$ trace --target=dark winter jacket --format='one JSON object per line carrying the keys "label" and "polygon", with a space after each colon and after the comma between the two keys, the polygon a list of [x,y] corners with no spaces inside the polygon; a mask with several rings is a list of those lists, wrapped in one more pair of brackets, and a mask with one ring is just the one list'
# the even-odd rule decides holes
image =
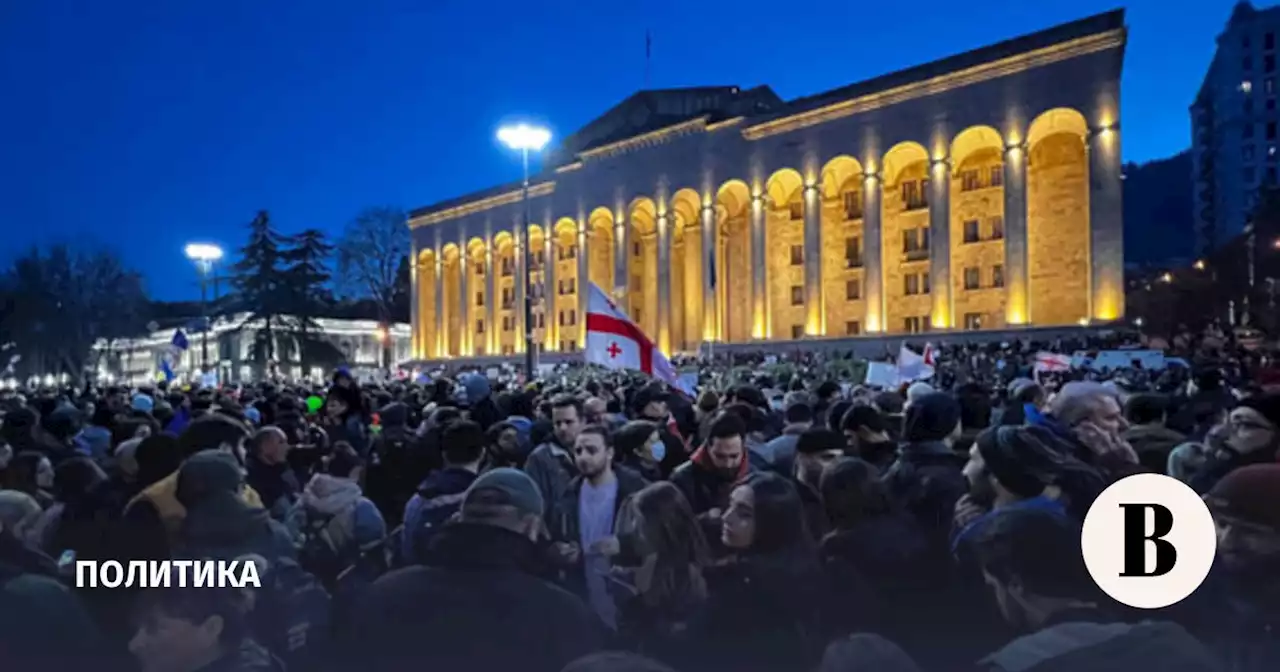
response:
{"label": "dark winter jacket", "polygon": [[427,477],[418,488],[418,492],[409,500],[404,512],[404,523],[401,540],[402,564],[409,565],[424,561],[432,539],[458,511],[465,493],[477,476],[474,472],[460,467],[448,467]]}
{"label": "dark winter jacket", "polygon": [[448,526],[434,539],[427,565],[396,570],[375,581],[359,604],[344,639],[343,660],[363,672],[399,672],[410,661],[415,670],[520,670],[530,672],[559,672],[569,661],[604,648],[606,633],[597,616],[576,596],[538,577],[542,552],[530,539],[502,528],[458,522]]}
{"label": "dark winter jacket", "polygon": [[1163,672],[1217,672],[1223,668],[1201,643],[1179,626],[1168,622],[1145,621],[1134,624],[1096,620],[1071,620],[1061,619],[1031,634],[1018,638],[979,661],[977,669],[986,672],[1075,672],[1080,669],[1095,672],[1131,672],[1135,670],[1159,670]]}
{"label": "dark winter jacket", "polygon": [[747,475],[752,468],[745,454],[736,474],[729,477],[722,474],[711,464],[710,456],[705,447],[697,450],[688,461],[678,467],[672,474],[670,480],[684,495],[695,514],[702,514],[714,508],[725,509],[729,494],[734,484]]}
{"label": "dark winter jacket", "polygon": [[921,529],[934,536],[941,535],[944,539],[949,532],[954,515],[956,502],[967,492],[968,482],[962,472],[966,459],[941,442],[906,443],[901,449],[898,458],[882,477],[895,501],[902,503]]}
{"label": "dark winter jacket", "polygon": [[1140,464],[1153,473],[1165,473],[1170,452],[1177,446],[1186,441],[1186,436],[1160,425],[1138,425],[1130,428],[1122,434],[1122,438],[1128,442],[1138,456]]}
{"label": "dark winter jacket", "polygon": [[[550,534],[554,540],[576,543],[580,542],[581,532],[579,514],[579,503],[583,481],[583,476],[576,476],[553,509],[553,517],[548,524]],[[615,465],[614,470],[618,488],[614,504],[613,515],[615,519],[621,506],[628,498],[649,484],[640,475],[625,466]],[[564,586],[585,599],[586,595],[586,587],[583,566],[584,554],[580,554],[578,562],[573,568],[564,568],[560,578]]]}

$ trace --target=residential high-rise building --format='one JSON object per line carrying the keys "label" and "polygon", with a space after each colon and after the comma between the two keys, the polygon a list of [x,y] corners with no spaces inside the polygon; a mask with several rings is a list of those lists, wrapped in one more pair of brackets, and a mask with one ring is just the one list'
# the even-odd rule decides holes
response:
{"label": "residential high-rise building", "polygon": [[1280,6],[1258,9],[1245,0],[1236,5],[1223,32],[1217,37],[1217,50],[1191,109],[1194,203],[1197,252],[1203,254],[1240,234],[1250,220],[1261,186],[1278,184],[1277,171],[1280,164],[1280,120],[1277,58],[1277,37],[1280,33]]}

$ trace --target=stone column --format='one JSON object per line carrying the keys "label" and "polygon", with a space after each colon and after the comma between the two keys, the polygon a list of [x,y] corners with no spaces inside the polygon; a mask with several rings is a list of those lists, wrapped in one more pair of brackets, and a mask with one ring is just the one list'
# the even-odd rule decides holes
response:
{"label": "stone column", "polygon": [[555,249],[554,240],[554,234],[548,226],[547,233],[544,237],[543,264],[543,295],[541,301],[543,311],[545,327],[543,331],[543,346],[546,351],[558,351],[559,330],[558,325],[558,287],[556,283],[556,270],[557,262],[553,254]]}
{"label": "stone column", "polygon": [[[411,359],[424,359],[426,350],[425,343],[427,334],[421,321],[421,312],[419,306],[422,300],[422,291],[419,285],[420,274],[419,269],[420,262],[417,242],[412,240],[410,253],[411,319]],[[309,376],[311,372],[305,372]]]}
{"label": "stone column", "polygon": [[702,288],[703,292],[703,326],[701,336],[703,340],[715,341],[723,339],[723,333],[719,318],[717,295],[717,265],[723,261],[716,258],[716,251],[718,239],[716,211],[714,205],[708,204],[703,206],[701,213],[701,236],[703,256],[702,266],[703,274]]}
{"label": "stone column", "polygon": [[471,308],[469,256],[467,252],[465,235],[459,242],[460,251],[459,258],[460,280],[459,284],[461,297],[460,306],[460,325],[461,329],[460,342],[460,356],[466,357],[473,355],[472,344],[474,339],[473,326],[470,321]]}
{"label": "stone column", "polygon": [[578,348],[585,347],[585,332],[587,305],[590,286],[590,247],[586,221],[581,219],[578,223],[577,277],[576,284],[577,312],[576,316]]}
{"label": "stone column", "polygon": [[809,336],[821,336],[825,334],[824,321],[824,300],[822,288],[822,257],[821,192],[820,185],[815,184],[805,186],[803,192],[805,300],[806,307],[805,334]]}
{"label": "stone column", "polygon": [[863,217],[865,245],[864,250],[864,290],[866,314],[864,321],[864,330],[869,333],[886,333],[884,305],[883,276],[881,188],[879,175],[872,173],[865,173],[863,177]]}
{"label": "stone column", "polygon": [[529,345],[526,339],[525,304],[526,284],[528,280],[527,271],[523,253],[525,248],[527,231],[521,233],[521,226],[517,224],[514,230],[514,245],[513,250],[514,272],[514,283],[515,344],[515,352],[522,355]]}
{"label": "stone column", "polygon": [[950,212],[950,185],[951,171],[949,159],[939,159],[932,162],[929,189],[930,247],[930,266],[932,303],[931,316],[932,327],[936,329],[949,329],[955,327],[952,306]]}
{"label": "stone column", "polygon": [[493,355],[500,351],[500,330],[496,328],[497,309],[498,301],[495,295],[495,283],[494,252],[491,236],[486,240],[485,257],[485,276],[486,280],[485,295],[485,310],[486,332],[485,336],[486,348],[486,354]]}
{"label": "stone column", "polygon": [[1026,325],[1031,323],[1029,312],[1027,237],[1027,178],[1028,158],[1026,145],[1011,145],[1005,148],[1003,178],[1004,205],[1003,209],[1005,257],[1004,272],[1006,303],[1006,324],[1011,325]]}
{"label": "stone column", "polygon": [[1090,270],[1090,314],[1093,320],[1106,321],[1121,319],[1124,314],[1124,279],[1122,192],[1119,127],[1111,126],[1091,131],[1087,147],[1089,178]]}
{"label": "stone column", "polygon": [[629,286],[629,269],[631,245],[631,231],[625,219],[620,219],[615,225],[614,237],[615,245],[614,288],[604,288],[619,304],[625,312],[630,299],[626,296]]}
{"label": "stone column", "polygon": [[751,295],[752,311],[752,325],[751,338],[756,339],[765,339],[769,336],[767,286],[765,242],[766,198],[763,194],[752,197],[750,219],[750,251],[752,270]]}
{"label": "stone column", "polygon": [[437,358],[443,358],[448,355],[447,346],[444,309],[445,303],[444,299],[443,264],[442,248],[438,243],[435,248],[434,262],[435,313],[435,330],[432,347],[433,351],[432,355]]}
{"label": "stone column", "polygon": [[662,352],[669,354],[671,350],[671,316],[673,308],[672,304],[670,275],[671,269],[671,228],[672,216],[665,212],[657,216],[656,228],[657,278],[657,302],[658,312],[656,344]]}

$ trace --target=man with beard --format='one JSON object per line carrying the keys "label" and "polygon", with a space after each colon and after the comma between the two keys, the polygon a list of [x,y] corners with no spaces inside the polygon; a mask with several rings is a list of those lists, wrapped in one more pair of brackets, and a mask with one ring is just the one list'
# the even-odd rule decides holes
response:
{"label": "man with beard", "polygon": [[825,535],[829,526],[821,495],[820,482],[824,469],[833,462],[844,456],[845,441],[843,437],[835,431],[820,426],[805,431],[798,436],[794,446],[796,451],[793,474],[793,481],[804,505],[806,518],[811,534],[815,540],[821,540]]}
{"label": "man with beard", "polygon": [[555,516],[551,522],[555,553],[563,567],[567,567],[565,583],[580,594],[607,625],[616,627],[617,608],[606,584],[611,567],[611,558],[618,553],[618,542],[614,534],[614,523],[621,505],[627,498],[647,485],[643,478],[626,467],[614,464],[614,450],[608,430],[599,425],[587,425],[578,434],[573,449],[575,464],[580,475],[574,478],[556,506]]}
{"label": "man with beard", "polygon": [[1246,466],[1233,471],[1219,481],[1205,497],[1218,528],[1218,544],[1215,567],[1211,580],[1222,582],[1227,602],[1226,610],[1216,610],[1211,628],[1222,628],[1220,635],[1212,638],[1231,670],[1280,670],[1280,505],[1276,499],[1280,488],[1280,464]]}
{"label": "man with beard", "polygon": [[578,473],[571,454],[578,434],[583,425],[581,401],[571,395],[563,394],[552,399],[550,413],[553,430],[551,440],[539,445],[529,456],[523,469],[537,485],[546,507],[544,515],[547,519],[551,518],[555,504],[568,487],[570,482]]}
{"label": "man with beard", "polygon": [[1275,462],[1280,444],[1280,395],[1269,394],[1247,398],[1228,414],[1225,443],[1208,456],[1204,464],[1191,478],[1189,483],[1198,493],[1208,492],[1219,481],[1231,472],[1249,465]]}
{"label": "man with beard", "polygon": [[886,431],[885,420],[880,411],[868,404],[855,402],[853,406],[846,411],[840,421],[840,428],[847,440],[851,455],[859,457],[883,471],[891,465],[896,457],[897,444]]}
{"label": "man with beard", "polygon": [[708,441],[672,473],[670,480],[682,493],[701,522],[710,539],[719,539],[720,519],[734,485],[751,471],[745,444],[746,427],[740,416],[732,412],[722,412],[708,427]]}

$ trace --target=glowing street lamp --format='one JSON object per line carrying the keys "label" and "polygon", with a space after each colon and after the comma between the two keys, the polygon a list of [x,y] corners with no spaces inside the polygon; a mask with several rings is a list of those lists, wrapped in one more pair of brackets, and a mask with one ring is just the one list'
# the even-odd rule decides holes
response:
{"label": "glowing street lamp", "polygon": [[548,129],[521,123],[514,126],[504,126],[498,130],[498,139],[511,149],[521,151],[523,170],[522,193],[523,223],[522,228],[523,233],[524,297],[524,314],[526,345],[525,350],[525,365],[527,379],[532,380],[535,370],[535,346],[533,341],[532,288],[531,254],[529,234],[530,219],[528,198],[529,184],[529,152],[539,152],[550,142],[551,134]]}
{"label": "glowing street lamp", "polygon": [[208,344],[207,337],[209,329],[207,285],[209,280],[213,274],[213,267],[223,256],[223,251],[219,246],[205,243],[192,243],[185,246],[184,252],[189,259],[195,262],[200,273],[201,301],[201,308],[203,325],[201,347],[201,367],[207,373],[208,361]]}

